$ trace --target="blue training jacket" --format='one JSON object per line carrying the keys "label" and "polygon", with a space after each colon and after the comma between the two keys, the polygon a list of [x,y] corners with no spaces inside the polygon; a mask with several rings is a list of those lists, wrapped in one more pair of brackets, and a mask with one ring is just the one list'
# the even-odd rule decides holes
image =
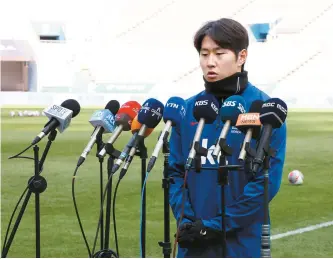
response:
{"label": "blue training jacket", "polygon": [[[263,220],[263,187],[264,179],[262,171],[252,180],[246,170],[230,171],[228,176],[229,184],[225,186],[226,200],[226,211],[227,257],[260,257],[261,239],[261,227]],[[208,148],[208,156],[201,158],[202,168],[200,173],[196,173],[193,169],[188,172],[184,214],[203,220],[204,226],[221,230],[221,187],[218,183],[217,170],[206,170],[207,167],[218,167],[218,161],[213,159],[212,154],[213,149],[223,127],[223,123],[219,117],[214,123],[205,125],[201,137],[201,146]],[[197,125],[192,113],[196,96],[206,94],[204,91],[186,101],[187,114],[180,126],[172,129],[170,140],[169,175],[174,178],[174,184],[170,184],[169,202],[178,224],[181,215],[182,199],[182,188],[184,181],[184,166],[190,151]],[[270,146],[276,150],[276,156],[270,159],[269,180],[269,189],[270,201],[276,195],[280,187],[286,150],[286,125],[284,124],[281,128],[273,130]],[[227,142],[233,150],[233,155],[227,158],[228,164],[239,165],[238,157],[245,135],[233,126],[227,135]],[[204,248],[183,249],[178,247],[178,257],[221,257],[221,245]],[[246,100],[247,110],[256,99],[266,101],[270,97],[249,83],[241,95]],[[251,147],[256,148],[256,140],[251,140]],[[184,218],[181,224],[191,220]]]}

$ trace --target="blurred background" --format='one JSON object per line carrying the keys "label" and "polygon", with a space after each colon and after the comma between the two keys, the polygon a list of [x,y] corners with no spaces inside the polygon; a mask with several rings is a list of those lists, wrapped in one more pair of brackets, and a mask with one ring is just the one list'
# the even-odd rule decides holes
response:
{"label": "blurred background", "polygon": [[111,1],[102,0],[77,2],[61,0],[57,1],[33,0],[25,1],[13,0],[1,2],[3,12],[0,18],[1,88],[1,104],[29,104],[47,105],[71,96],[76,98],[83,106],[108,101],[110,94],[122,103],[130,99],[144,101],[147,95],[166,101],[169,93],[183,97],[188,97],[203,89],[202,74],[199,68],[198,54],[193,46],[193,36],[197,29],[207,21],[224,17],[234,18],[242,23],[248,30],[250,37],[249,57],[246,65],[250,81],[273,97],[277,96],[285,100],[290,108],[333,108],[333,88],[330,82],[330,62],[333,58],[331,47],[333,43],[333,0],[308,1],[286,0],[239,0],[235,1],[215,0],[199,1],[177,0],[133,0]]}
{"label": "blurred background", "polygon": [[[333,0],[302,1],[298,0],[190,0],[95,0],[83,1],[61,0],[1,0],[0,4],[1,114],[1,241],[2,245],[11,216],[21,194],[34,171],[33,162],[26,160],[7,160],[29,145],[47,121],[42,112],[44,108],[71,98],[76,99],[81,104],[81,111],[64,134],[59,134],[50,151],[45,163],[43,174],[48,183],[48,189],[41,196],[41,257],[87,257],[88,253],[81,234],[73,206],[71,185],[76,162],[87,143],[93,130],[88,120],[96,109],[102,109],[113,98],[122,104],[133,99],[141,104],[150,96],[165,103],[172,96],[189,97],[204,89],[198,54],[193,45],[193,37],[197,29],[207,21],[224,17],[236,19],[247,28],[250,38],[249,56],[245,67],[249,74],[249,81],[270,95],[284,100],[289,108],[287,120],[287,152],[280,192],[270,204],[272,235],[272,257],[333,257],[333,198],[332,194],[333,176],[332,165],[333,143],[333,86],[330,80],[333,56]],[[120,257],[139,257],[141,162],[137,156],[118,188],[116,211]],[[81,220],[91,249],[97,226],[100,201],[100,180],[98,160],[93,150],[76,176],[76,197]],[[162,175],[164,158],[161,154],[147,182],[147,234],[146,257],[164,257],[157,241],[163,241],[163,202]],[[35,226],[34,197],[32,196],[7,257],[35,257]],[[164,123],[160,124],[145,142],[150,156]],[[291,185],[287,175],[294,170],[300,170],[304,176],[303,185]],[[124,132],[114,145],[121,151],[131,136],[131,132]],[[171,214],[171,243],[175,232],[175,221]],[[115,250],[112,222],[110,236],[110,248]],[[105,160],[104,162],[104,185],[107,178]],[[40,144],[41,152],[46,144],[46,137]],[[33,156],[31,148],[24,155]],[[106,133],[103,137],[104,142],[110,137]],[[97,251],[100,246],[98,237]]]}

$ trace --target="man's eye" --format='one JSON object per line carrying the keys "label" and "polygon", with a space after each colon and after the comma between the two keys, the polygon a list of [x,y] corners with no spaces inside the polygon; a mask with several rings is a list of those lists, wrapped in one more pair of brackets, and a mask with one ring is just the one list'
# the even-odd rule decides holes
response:
{"label": "man's eye", "polygon": [[225,53],[219,52],[216,54],[219,56],[224,54]]}
{"label": "man's eye", "polygon": [[208,56],[208,53],[201,53],[201,56]]}

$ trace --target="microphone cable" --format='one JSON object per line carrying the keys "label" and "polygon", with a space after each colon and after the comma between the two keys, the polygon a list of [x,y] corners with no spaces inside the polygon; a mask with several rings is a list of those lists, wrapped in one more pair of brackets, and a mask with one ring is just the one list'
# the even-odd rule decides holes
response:
{"label": "microphone cable", "polygon": [[101,219],[103,215],[103,209],[106,196],[108,188],[109,184],[110,185],[112,177],[112,175],[111,175],[108,180],[103,193],[103,196],[100,208],[100,213],[95,236],[94,241],[92,252],[92,255],[94,255],[94,252],[96,247],[98,235],[101,223]]}
{"label": "microphone cable", "polygon": [[18,207],[27,191],[29,187],[29,183],[28,185],[25,190],[24,190],[17,203],[13,211],[7,228],[5,237],[2,250],[2,255],[4,251],[4,249],[6,246],[7,241],[9,232],[13,219]]}
{"label": "microphone cable", "polygon": [[182,190],[182,200],[181,209],[181,213],[178,226],[177,225],[176,237],[174,243],[173,252],[173,256],[171,257],[175,258],[176,257],[175,254],[176,254],[177,242],[179,234],[179,228],[181,224],[182,220],[184,216],[185,198],[186,184],[187,180],[188,170],[186,170],[185,173],[184,178],[184,182]]}
{"label": "microphone cable", "polygon": [[[114,193],[113,197],[112,206],[113,219],[114,233],[116,249],[116,252],[119,258],[119,252],[118,239],[116,223],[116,209],[115,211],[116,205],[116,200],[118,189],[120,182],[126,174],[127,173],[127,169],[123,169],[125,168],[123,167],[120,172],[118,181],[117,182]],[[128,158],[126,158],[126,161],[128,161]],[[128,166],[132,163],[130,162]]]}
{"label": "microphone cable", "polygon": [[34,158],[26,157],[20,157],[20,155],[27,151],[29,149],[34,145],[32,144],[30,145],[25,149],[19,153],[15,155],[8,158],[8,159],[19,158],[33,159]]}
{"label": "microphone cable", "polygon": [[[13,219],[16,212],[24,196],[28,190],[29,188],[30,183],[34,180],[34,177],[33,177],[24,190],[15,206],[15,207],[12,213],[6,230],[6,234],[4,240],[2,251],[2,254],[4,251],[4,247],[5,249],[8,237],[8,236]],[[15,155],[8,158],[9,159],[13,159],[18,158],[25,159],[34,160],[34,158],[25,156],[19,156],[22,154],[32,147],[34,145],[31,145],[19,153]]]}
{"label": "microphone cable", "polygon": [[75,211],[78,221],[80,228],[84,241],[85,244],[88,251],[89,256],[91,259],[92,255],[92,254],[88,243],[86,237],[81,221],[79,214],[79,212],[77,206],[75,195],[75,181],[77,172],[79,168],[78,165],[75,169],[72,179],[72,198],[75,210]]}
{"label": "microphone cable", "polygon": [[116,252],[119,258],[119,254],[118,239],[117,233],[116,220],[115,207],[116,203],[116,199],[118,188],[119,185],[122,178],[120,176],[119,178],[116,185],[113,197],[112,205],[113,219],[114,233],[116,249]]}
{"label": "microphone cable", "polygon": [[[118,239],[116,223],[116,209],[115,211],[116,205],[116,200],[118,189],[120,182],[123,178],[127,172],[127,169],[123,169],[125,168],[123,167],[120,172],[118,181],[117,181],[113,197],[112,204],[113,223],[114,229],[114,233],[116,249],[116,252],[119,258],[119,252]],[[126,158],[126,161],[128,161],[128,158]],[[128,166],[129,166],[131,162],[130,162]]]}

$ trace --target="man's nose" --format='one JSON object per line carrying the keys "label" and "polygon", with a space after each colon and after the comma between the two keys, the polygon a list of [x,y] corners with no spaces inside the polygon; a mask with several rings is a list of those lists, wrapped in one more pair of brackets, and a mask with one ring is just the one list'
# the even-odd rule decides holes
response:
{"label": "man's nose", "polygon": [[210,54],[208,57],[208,62],[207,60],[208,67],[214,67],[215,65],[215,60],[214,55]]}

